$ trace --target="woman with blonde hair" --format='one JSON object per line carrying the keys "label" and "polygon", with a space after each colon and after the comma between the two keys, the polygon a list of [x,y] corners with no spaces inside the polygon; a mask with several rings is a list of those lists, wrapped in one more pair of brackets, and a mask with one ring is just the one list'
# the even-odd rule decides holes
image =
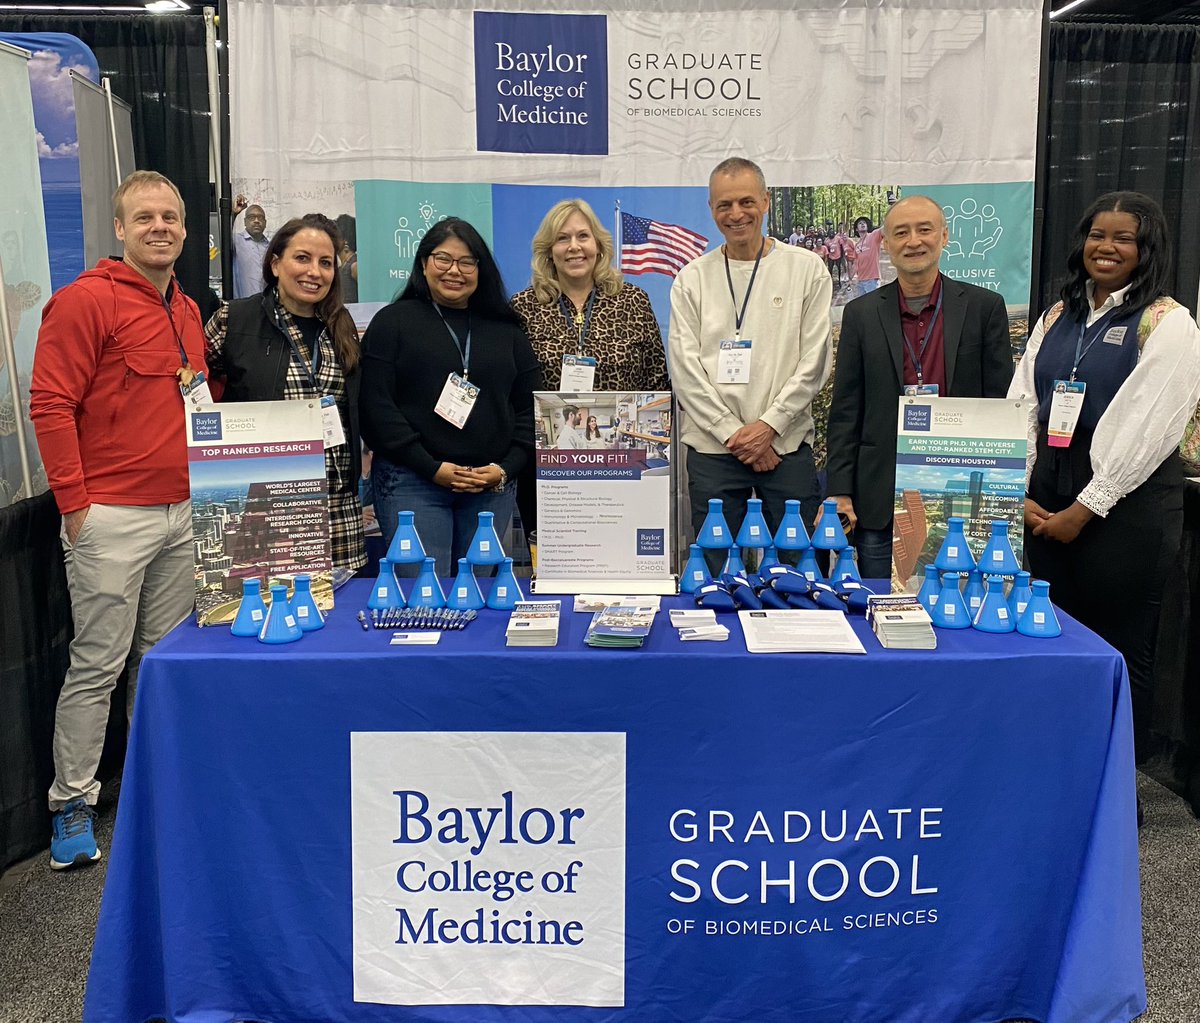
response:
{"label": "woman with blonde hair", "polygon": [[[532,240],[532,286],[512,297],[512,307],[523,322],[542,369],[544,385],[554,390],[665,391],[670,387],[661,332],[646,292],[624,280],[619,270],[613,266],[613,236],[602,226],[587,201],[570,198],[552,206]],[[590,387],[576,386],[591,367],[589,360],[595,360]],[[569,359],[567,385],[562,385],[564,358]]]}
{"label": "woman with blonde hair", "polygon": [[[542,370],[543,387],[563,391],[668,391],[670,387],[662,335],[646,292],[625,280],[613,264],[614,240],[586,201],[577,198],[560,201],[548,211],[532,241],[531,286],[513,297],[511,305],[523,323]],[[536,541],[535,479],[531,468],[519,480],[517,505],[531,547]]]}

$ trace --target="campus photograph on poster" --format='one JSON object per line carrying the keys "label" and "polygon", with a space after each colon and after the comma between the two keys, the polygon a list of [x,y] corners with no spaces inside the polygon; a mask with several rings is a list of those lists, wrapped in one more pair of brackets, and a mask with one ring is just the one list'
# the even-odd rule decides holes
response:
{"label": "campus photograph on poster", "polygon": [[316,604],[324,611],[333,607],[332,557],[323,431],[319,401],[288,401],[228,403],[187,413],[188,460],[192,506],[197,621],[201,626],[233,622],[246,578],[258,578],[265,597],[272,582],[290,585],[296,574],[309,574]]}
{"label": "campus photograph on poster", "polygon": [[934,561],[947,534],[947,522],[952,517],[963,518],[966,540],[977,561],[986,545],[994,519],[1007,521],[1010,541],[1019,563],[1022,557],[1028,407],[1024,402],[996,399],[899,397],[893,550],[893,591],[917,592],[927,566]]}
{"label": "campus photograph on poster", "polygon": [[672,538],[672,401],[670,392],[536,392],[534,398],[539,559],[535,589],[558,593],[585,592],[617,587],[642,587],[641,592],[662,593],[675,592],[671,564]]}

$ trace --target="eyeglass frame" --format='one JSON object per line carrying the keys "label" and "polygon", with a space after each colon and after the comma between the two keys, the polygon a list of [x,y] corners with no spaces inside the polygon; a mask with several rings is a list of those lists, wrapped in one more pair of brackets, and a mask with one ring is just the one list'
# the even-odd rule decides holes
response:
{"label": "eyeglass frame", "polygon": [[[428,259],[432,261],[437,269],[448,272],[452,267],[457,269],[466,276],[478,271],[480,260],[472,255],[461,257],[453,257],[448,253],[440,250],[436,250],[429,255]],[[442,266],[439,257],[450,262]],[[475,265],[469,266],[464,265],[464,261],[469,261]]]}

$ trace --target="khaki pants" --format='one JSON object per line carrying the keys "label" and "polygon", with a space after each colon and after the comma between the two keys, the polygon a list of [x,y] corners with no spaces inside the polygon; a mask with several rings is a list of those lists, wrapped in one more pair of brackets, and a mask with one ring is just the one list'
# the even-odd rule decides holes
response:
{"label": "khaki pants", "polygon": [[52,812],[80,796],[94,806],[101,788],[95,777],[102,751],[112,693],[126,660],[129,664],[127,713],[132,716],[138,668],[145,652],[191,612],[195,598],[190,500],[175,504],[146,507],[92,504],[73,548],[63,539],[75,634],[70,647],[70,664],[57,704],[53,749],[56,776],[48,797]]}

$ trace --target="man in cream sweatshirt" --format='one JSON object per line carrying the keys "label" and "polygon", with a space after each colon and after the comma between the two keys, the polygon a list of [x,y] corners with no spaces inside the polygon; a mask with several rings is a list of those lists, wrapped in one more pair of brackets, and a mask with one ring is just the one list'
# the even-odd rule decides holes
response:
{"label": "man in cream sweatshirt", "polygon": [[699,533],[711,498],[723,499],[725,516],[736,536],[750,496],[760,497],[769,528],[775,532],[787,499],[800,499],[805,521],[813,522],[821,502],[812,448],[815,430],[810,405],[831,371],[831,278],[822,260],[810,250],[784,245],[762,233],[770,201],[761,169],[751,161],[734,157],[721,162],[711,173],[709,207],[725,244],[693,260],[680,272],[672,287],[669,347],[672,384],[684,413],[681,436],[685,445],[693,528]]}

